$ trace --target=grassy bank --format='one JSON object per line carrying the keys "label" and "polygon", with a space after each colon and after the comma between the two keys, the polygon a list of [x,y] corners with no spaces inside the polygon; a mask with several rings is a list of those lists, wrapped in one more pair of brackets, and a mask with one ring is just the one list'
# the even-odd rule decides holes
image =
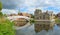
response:
{"label": "grassy bank", "polygon": [[11,23],[8,19],[7,20],[1,12],[0,13],[0,35],[15,35],[15,30],[13,29],[13,25],[14,25],[12,21]]}

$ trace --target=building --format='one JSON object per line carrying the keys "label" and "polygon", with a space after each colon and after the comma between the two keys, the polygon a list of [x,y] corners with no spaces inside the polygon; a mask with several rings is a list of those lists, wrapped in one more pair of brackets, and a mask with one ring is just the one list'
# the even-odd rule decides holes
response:
{"label": "building", "polygon": [[19,16],[25,16],[31,18],[31,15],[27,13],[18,13]]}
{"label": "building", "polygon": [[17,14],[11,14],[8,16],[17,16]]}
{"label": "building", "polygon": [[54,20],[52,19],[54,18],[53,11],[49,11],[47,10],[46,12],[42,12],[42,10],[38,9],[36,9],[34,13],[35,18],[34,18],[36,22],[35,23],[35,29],[36,33],[38,31],[40,31],[40,29],[48,29],[46,28],[51,29],[54,24],[53,23]]}
{"label": "building", "polygon": [[48,12],[50,11],[42,12],[42,10],[36,9],[34,15],[36,20],[52,20],[53,18],[53,12],[52,11]]}
{"label": "building", "polygon": [[58,13],[57,16],[58,19],[60,19],[60,13]]}
{"label": "building", "polygon": [[25,13],[19,13],[17,14],[5,14],[8,16],[25,16],[31,18],[31,14]]}

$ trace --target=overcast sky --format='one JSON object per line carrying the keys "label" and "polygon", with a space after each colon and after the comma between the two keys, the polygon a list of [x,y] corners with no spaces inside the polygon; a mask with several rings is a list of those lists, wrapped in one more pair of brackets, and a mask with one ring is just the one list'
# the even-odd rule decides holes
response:
{"label": "overcast sky", "polygon": [[1,0],[3,4],[3,9],[5,9],[12,10],[10,9],[16,10],[20,10],[22,12],[32,13],[33,14],[35,9],[37,8],[43,10],[43,11],[47,10],[51,10],[55,13],[56,13],[60,12],[60,0]]}

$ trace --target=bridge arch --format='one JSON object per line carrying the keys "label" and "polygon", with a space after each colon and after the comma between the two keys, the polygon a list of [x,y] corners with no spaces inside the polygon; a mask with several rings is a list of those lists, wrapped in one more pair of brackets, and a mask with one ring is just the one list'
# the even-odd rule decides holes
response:
{"label": "bridge arch", "polygon": [[10,19],[9,20],[13,21],[17,19],[18,18],[23,18],[29,21],[31,19],[29,17],[23,16],[10,16],[6,18]]}
{"label": "bridge arch", "polygon": [[[6,18],[10,19],[9,20],[13,21],[17,19],[18,18],[23,18],[29,21],[30,19],[29,17],[23,16],[10,16]],[[27,24],[21,27],[14,26],[14,28],[18,30],[19,29],[25,28],[30,26],[30,23],[28,22]]]}

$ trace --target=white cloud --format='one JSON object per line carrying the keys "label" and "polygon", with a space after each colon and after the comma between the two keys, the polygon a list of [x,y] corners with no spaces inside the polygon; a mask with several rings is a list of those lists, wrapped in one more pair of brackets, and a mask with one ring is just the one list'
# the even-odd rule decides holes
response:
{"label": "white cloud", "polygon": [[[8,0],[2,0],[5,2],[9,2],[10,6],[11,5],[10,1],[18,7],[16,8],[25,9],[27,10],[23,12],[33,13],[33,11],[37,8],[44,10],[42,9],[46,8],[50,6],[52,7],[56,7],[60,9],[60,0],[10,0],[6,1]],[[12,7],[14,7],[13,5]]]}
{"label": "white cloud", "polygon": [[17,14],[18,12],[18,10],[8,9],[2,9],[3,14]]}
{"label": "white cloud", "polygon": [[27,7],[31,6],[38,7],[43,7],[47,6],[45,7],[50,6],[59,6],[60,4],[60,0],[2,0],[3,4],[4,2],[6,6],[7,5],[11,4],[9,5],[14,4],[18,7],[27,6]]}

